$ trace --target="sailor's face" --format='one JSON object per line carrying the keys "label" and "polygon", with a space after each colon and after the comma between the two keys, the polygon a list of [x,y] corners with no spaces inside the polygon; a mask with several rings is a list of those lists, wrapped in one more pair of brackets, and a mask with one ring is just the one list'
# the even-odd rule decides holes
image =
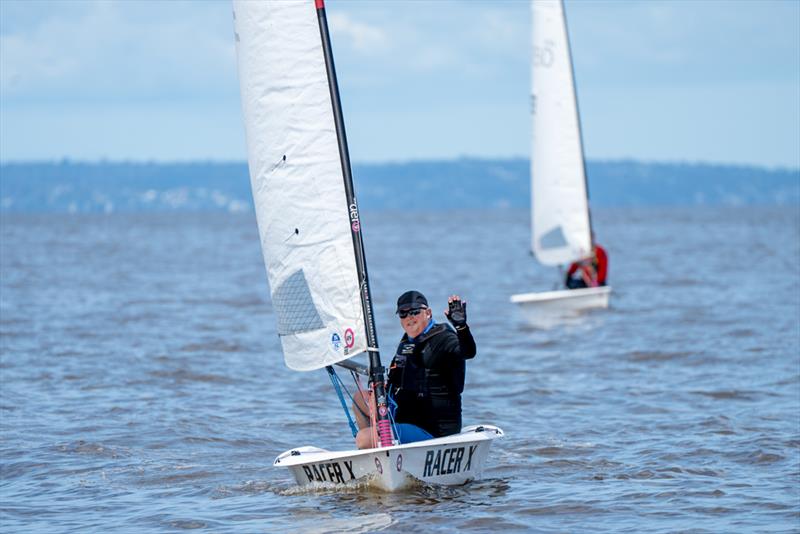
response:
{"label": "sailor's face", "polygon": [[418,308],[420,309],[399,312],[400,318],[401,326],[409,337],[414,338],[421,334],[422,332],[428,324],[432,316],[432,311],[428,308]]}

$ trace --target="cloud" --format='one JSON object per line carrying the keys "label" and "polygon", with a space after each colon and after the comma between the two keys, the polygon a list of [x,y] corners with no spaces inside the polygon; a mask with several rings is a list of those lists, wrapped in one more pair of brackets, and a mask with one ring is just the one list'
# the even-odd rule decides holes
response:
{"label": "cloud", "polygon": [[574,60],[581,80],[590,78],[608,83],[628,79],[625,84],[654,85],[671,84],[676,80],[706,83],[711,81],[746,82],[766,77],[780,81],[796,79],[800,60],[800,2],[731,0],[686,2],[655,0],[643,2],[598,1],[592,2],[571,2],[566,5]]}
{"label": "cloud", "polygon": [[27,10],[15,3],[14,9],[4,10],[5,22],[0,40],[0,59],[3,65],[0,82],[5,98],[88,99],[160,98],[166,93],[182,93],[190,95],[228,88],[232,84],[220,73],[229,73],[235,81],[235,55],[229,6],[215,2],[200,2],[189,5],[184,2],[64,2],[70,9],[47,10],[49,3],[26,2]]}
{"label": "cloud", "polygon": [[[238,157],[241,143],[240,108],[230,1],[167,0],[0,0],[0,154],[6,158],[47,156],[94,157],[98,154],[147,158]],[[668,117],[686,116],[700,124],[691,131],[713,132],[720,119],[707,116],[706,109],[726,110],[739,124],[725,128],[759,132],[762,138],[747,155],[754,162],[796,162],[800,81],[800,2],[761,0],[673,1],[569,0],[565,1],[581,106],[589,135],[610,141],[592,153],[599,158],[624,148],[629,156],[670,157],[679,129],[652,128],[657,110]],[[529,132],[528,93],[530,85],[530,4],[526,1],[461,1],[331,0],[327,9],[352,149],[364,159],[469,154],[525,153]],[[620,112],[644,119],[641,132],[621,128]],[[732,141],[722,146],[733,161],[746,151]],[[672,152],[696,153],[688,141]]]}
{"label": "cloud", "polygon": [[527,57],[530,53],[531,38],[530,34],[531,14],[530,8],[525,4],[523,10],[517,5],[512,5],[513,9],[484,8],[479,10],[474,17],[482,23],[476,25],[474,33],[477,48],[489,54],[504,54],[523,55]]}
{"label": "cloud", "polygon": [[343,37],[350,48],[359,54],[365,71],[379,72],[391,69],[396,72],[453,79],[483,77],[489,71],[500,69],[510,59],[528,55],[530,9],[526,2],[469,2],[465,3],[445,1],[407,3],[385,0],[380,2],[339,2],[330,4],[328,14],[337,47],[341,44]]}
{"label": "cloud", "polygon": [[328,16],[329,25],[331,29],[331,33],[338,39],[342,39],[350,45],[353,50],[363,54],[380,54],[387,44],[387,39],[383,28],[355,20],[355,18],[349,14],[341,12],[335,12]]}

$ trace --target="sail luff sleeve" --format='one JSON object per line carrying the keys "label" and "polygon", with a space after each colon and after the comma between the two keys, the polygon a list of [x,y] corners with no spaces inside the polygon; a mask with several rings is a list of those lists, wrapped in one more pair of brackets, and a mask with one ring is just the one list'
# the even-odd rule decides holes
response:
{"label": "sail luff sleeve", "polygon": [[332,107],[337,134],[343,178],[343,183],[348,203],[347,207],[350,218],[350,226],[357,271],[360,283],[362,308],[369,352],[370,376],[370,385],[374,392],[373,401],[375,403],[377,430],[380,446],[387,447],[393,445],[393,435],[388,415],[388,406],[385,388],[385,370],[381,363],[372,308],[372,302],[362,235],[362,228],[354,189],[346,135],[330,38],[323,0],[316,0],[316,9],[327,71]]}
{"label": "sail luff sleeve", "polygon": [[346,132],[342,111],[334,60],[327,23],[327,19],[323,0],[315,0],[320,29],[320,33],[326,64],[334,118],[336,129],[348,212],[350,217],[353,245],[357,269],[360,281],[368,346],[374,349],[378,349],[378,343],[372,308],[366,259],[363,245],[362,228],[353,182]]}
{"label": "sail luff sleeve", "polygon": [[567,21],[566,9],[564,4],[564,0],[560,0],[560,5],[563,23],[563,31],[566,38],[566,48],[572,83],[572,92],[574,103],[575,119],[577,126],[579,150],[580,151],[582,166],[582,172],[584,183],[584,189],[586,200],[586,216],[589,232],[590,249],[593,242],[593,229],[591,213],[591,208],[589,202],[589,194],[588,177],[584,147],[583,132],[579,101],[577,91],[577,79],[575,73],[571,44],[569,38],[569,27]]}

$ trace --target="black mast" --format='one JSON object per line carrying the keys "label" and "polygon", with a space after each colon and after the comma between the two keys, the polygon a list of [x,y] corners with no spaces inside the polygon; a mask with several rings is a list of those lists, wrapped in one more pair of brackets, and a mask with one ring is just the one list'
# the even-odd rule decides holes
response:
{"label": "black mast", "polygon": [[385,369],[381,364],[373,312],[358,208],[354,190],[349,154],[333,57],[324,4],[324,0],[315,0],[316,8],[325,60],[343,174],[343,178],[351,225],[351,233],[355,255],[357,272],[360,282],[361,300],[367,339],[370,372],[369,381],[374,393],[373,397],[376,405],[377,428],[379,441],[378,446],[391,446],[393,438],[389,417],[384,378]]}

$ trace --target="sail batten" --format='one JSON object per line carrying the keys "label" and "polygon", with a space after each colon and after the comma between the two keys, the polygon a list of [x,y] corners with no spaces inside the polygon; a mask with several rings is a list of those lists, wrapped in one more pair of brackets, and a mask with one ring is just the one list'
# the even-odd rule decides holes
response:
{"label": "sail batten", "polygon": [[315,4],[311,2],[258,2],[234,0],[234,18],[242,103],[248,149],[248,160],[258,226],[271,295],[286,365],[294,370],[314,370],[342,361],[368,349],[361,298],[361,282],[357,271],[339,141]]}
{"label": "sail batten", "polygon": [[566,264],[589,255],[591,247],[591,234],[583,153],[573,73],[562,2],[558,0],[543,0],[532,2],[533,34],[532,88],[532,154],[531,158],[532,230],[532,249],[539,262],[546,265]]}

